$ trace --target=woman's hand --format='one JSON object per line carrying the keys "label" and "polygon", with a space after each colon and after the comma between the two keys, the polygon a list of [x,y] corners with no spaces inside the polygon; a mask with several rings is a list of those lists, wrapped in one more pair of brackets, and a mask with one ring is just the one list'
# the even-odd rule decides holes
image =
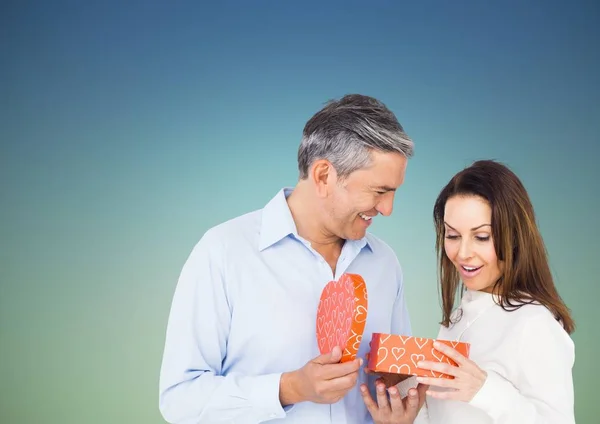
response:
{"label": "woman's hand", "polygon": [[454,379],[425,377],[417,377],[417,382],[423,384],[451,389],[447,391],[440,391],[428,390],[426,394],[436,399],[456,400],[466,402],[471,401],[477,392],[481,389],[487,378],[487,373],[481,369],[473,362],[448,345],[436,341],[433,345],[435,349],[442,353],[454,361],[459,366],[455,366],[445,363],[427,361],[423,361],[416,364],[419,368],[453,376]]}

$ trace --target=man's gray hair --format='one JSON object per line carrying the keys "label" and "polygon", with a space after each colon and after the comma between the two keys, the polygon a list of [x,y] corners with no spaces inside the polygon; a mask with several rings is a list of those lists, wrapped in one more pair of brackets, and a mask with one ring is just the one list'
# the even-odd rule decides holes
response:
{"label": "man's gray hair", "polygon": [[383,152],[397,152],[408,158],[413,157],[414,143],[406,134],[394,114],[380,101],[372,97],[356,94],[349,94],[336,101],[330,101],[306,123],[298,153],[298,165],[301,179],[307,178],[309,169],[313,162],[320,159],[325,159],[331,162],[340,177],[344,178],[355,171],[369,165],[371,159],[370,152],[376,150]]}

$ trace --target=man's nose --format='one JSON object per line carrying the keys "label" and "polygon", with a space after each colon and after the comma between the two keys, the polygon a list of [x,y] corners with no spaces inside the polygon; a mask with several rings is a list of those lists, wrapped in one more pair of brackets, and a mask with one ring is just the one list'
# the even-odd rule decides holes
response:
{"label": "man's nose", "polygon": [[394,193],[390,192],[386,193],[377,205],[376,208],[377,211],[384,216],[389,216],[392,214],[393,208]]}

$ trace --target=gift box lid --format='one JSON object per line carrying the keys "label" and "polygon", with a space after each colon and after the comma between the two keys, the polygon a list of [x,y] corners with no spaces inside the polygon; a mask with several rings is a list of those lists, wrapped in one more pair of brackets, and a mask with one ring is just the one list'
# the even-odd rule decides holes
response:
{"label": "gift box lid", "polygon": [[359,348],[366,322],[368,305],[367,298],[367,287],[361,275],[345,273],[336,281],[330,281],[323,289],[317,311],[316,329],[317,341],[321,354],[329,353],[336,345],[342,349],[342,357],[341,362],[351,361],[355,358]]}

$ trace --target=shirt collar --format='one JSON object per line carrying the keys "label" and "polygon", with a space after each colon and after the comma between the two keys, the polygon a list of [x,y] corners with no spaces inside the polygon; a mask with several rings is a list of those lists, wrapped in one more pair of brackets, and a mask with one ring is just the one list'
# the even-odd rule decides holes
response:
{"label": "shirt collar", "polygon": [[475,290],[467,289],[463,295],[461,302],[461,306],[464,311],[479,312],[487,309],[491,306],[499,302],[499,297],[490,293]]}
{"label": "shirt collar", "polygon": [[290,210],[286,200],[293,189],[288,187],[284,187],[267,203],[263,209],[261,226],[260,231],[259,250],[261,251],[269,247],[284,238],[290,235],[297,236],[297,230]]}
{"label": "shirt collar", "polygon": [[[291,187],[284,187],[267,203],[263,209],[259,243],[259,252],[273,245],[286,237],[292,236],[299,240],[304,240],[297,234],[297,229],[290,210],[286,200],[293,190]],[[350,244],[359,250],[366,246],[372,251],[373,250],[372,243],[370,243],[367,235],[361,239],[357,240],[347,240],[345,244]]]}

